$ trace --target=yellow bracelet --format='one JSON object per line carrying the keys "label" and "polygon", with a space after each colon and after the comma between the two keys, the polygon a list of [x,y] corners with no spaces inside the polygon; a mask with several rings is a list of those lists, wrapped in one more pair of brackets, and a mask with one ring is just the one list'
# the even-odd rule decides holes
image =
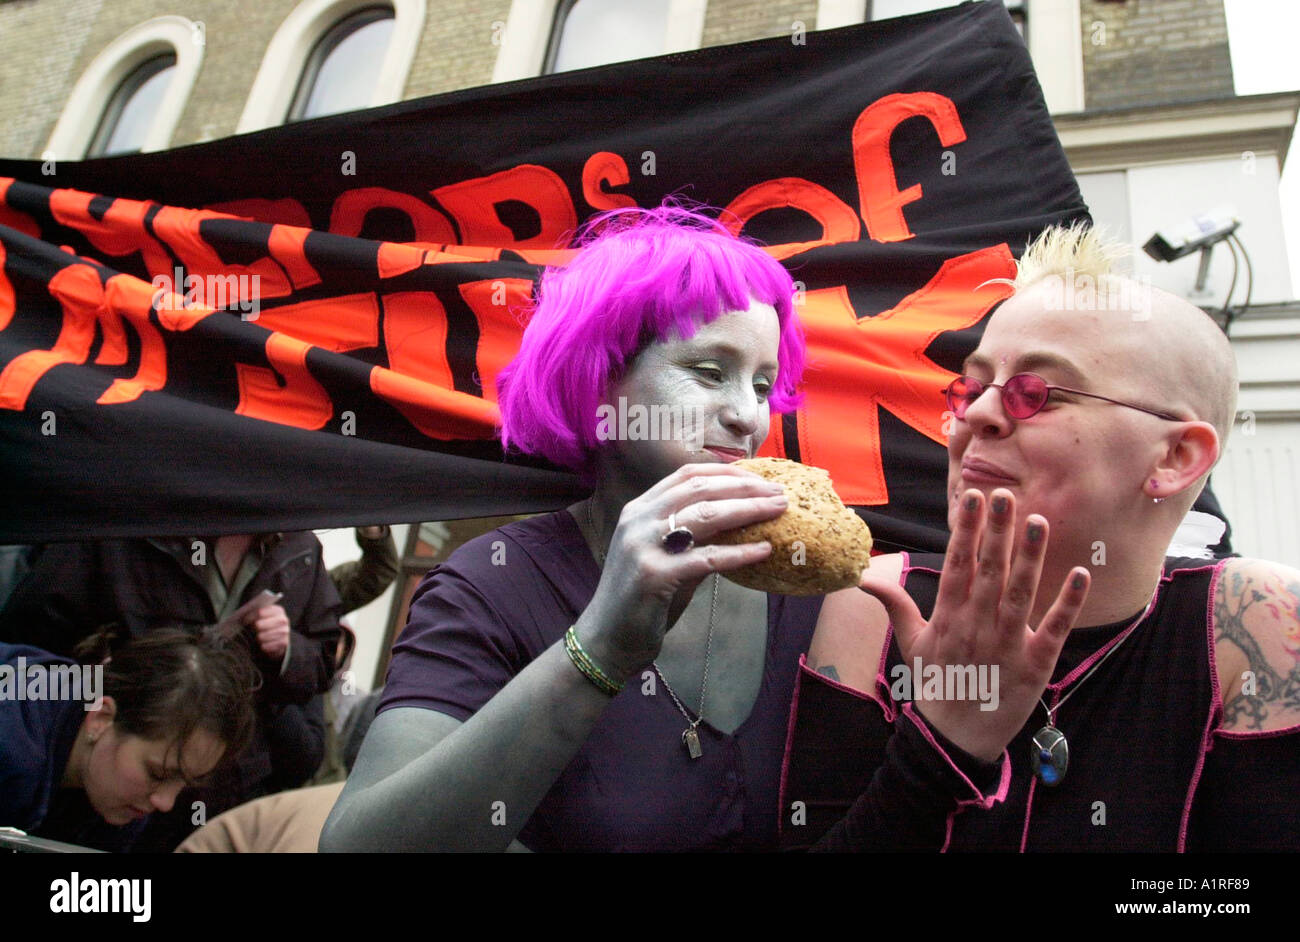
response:
{"label": "yellow bracelet", "polygon": [[570,659],[580,672],[595,686],[604,693],[610,696],[618,694],[622,689],[624,685],[614,681],[599,668],[581,646],[576,634],[576,625],[569,627],[565,635],[565,649]]}

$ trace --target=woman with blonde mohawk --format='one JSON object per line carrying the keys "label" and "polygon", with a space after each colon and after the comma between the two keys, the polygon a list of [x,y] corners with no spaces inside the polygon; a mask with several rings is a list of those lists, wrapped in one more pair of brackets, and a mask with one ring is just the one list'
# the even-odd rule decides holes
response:
{"label": "woman with blonde mohawk", "polygon": [[[784,821],[785,844],[835,850],[1212,850],[1300,848],[1300,571],[1262,560],[1165,558],[1171,539],[1219,459],[1235,413],[1236,371],[1229,341],[1208,316],[1185,300],[1112,272],[1118,251],[1085,227],[1047,229],[1024,253],[1011,297],[992,314],[981,341],[945,394],[955,422],[949,438],[949,548],[945,557],[904,554],[876,558],[860,587],[827,597],[798,685],[782,806],[808,808],[808,816]],[[1064,585],[1056,600],[1034,590]]]}

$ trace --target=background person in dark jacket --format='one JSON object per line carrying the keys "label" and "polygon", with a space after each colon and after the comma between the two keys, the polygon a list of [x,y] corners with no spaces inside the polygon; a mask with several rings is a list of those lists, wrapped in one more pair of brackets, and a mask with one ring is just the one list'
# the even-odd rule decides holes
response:
{"label": "background person in dark jacket", "polygon": [[132,636],[145,634],[160,626],[178,624],[196,629],[221,621],[264,590],[283,594],[278,602],[245,614],[244,629],[263,682],[253,701],[258,716],[253,739],[229,771],[216,777],[209,787],[184,792],[170,815],[155,815],[136,849],[168,851],[209,816],[275,789],[273,744],[266,731],[286,705],[301,705],[328,688],[333,678],[341,602],[323,564],[320,542],[309,532],[212,537],[150,538],[47,545],[0,617],[0,641],[29,644],[68,657],[77,643],[106,621],[117,620]]}

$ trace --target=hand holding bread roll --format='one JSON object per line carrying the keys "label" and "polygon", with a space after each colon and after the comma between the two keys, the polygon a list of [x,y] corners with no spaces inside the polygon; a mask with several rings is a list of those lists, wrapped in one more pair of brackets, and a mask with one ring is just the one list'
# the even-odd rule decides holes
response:
{"label": "hand holding bread roll", "polygon": [[772,545],[773,551],[764,561],[721,574],[738,584],[761,591],[791,595],[819,595],[859,585],[862,570],[869,566],[872,538],[866,523],[839,499],[825,470],[784,459],[763,457],[736,461],[731,465],[783,484],[790,505],[778,518],[720,533],[712,542],[730,545],[768,540]]}

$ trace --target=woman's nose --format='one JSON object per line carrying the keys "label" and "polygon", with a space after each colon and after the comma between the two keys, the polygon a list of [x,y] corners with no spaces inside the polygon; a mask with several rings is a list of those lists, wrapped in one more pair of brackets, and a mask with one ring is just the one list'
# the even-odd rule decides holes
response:
{"label": "woman's nose", "polygon": [[165,812],[170,811],[179,793],[184,788],[184,782],[178,781],[164,784],[153,791],[150,796],[150,801],[158,811]]}
{"label": "woman's nose", "polygon": [[730,395],[720,417],[724,425],[733,433],[746,436],[754,434],[758,430],[760,405],[756,394],[751,388],[747,391],[742,389]]}
{"label": "woman's nose", "polygon": [[1011,420],[1004,409],[1001,387],[987,386],[974,401],[969,404],[963,419],[975,435],[996,436],[1003,434],[1011,428]]}

